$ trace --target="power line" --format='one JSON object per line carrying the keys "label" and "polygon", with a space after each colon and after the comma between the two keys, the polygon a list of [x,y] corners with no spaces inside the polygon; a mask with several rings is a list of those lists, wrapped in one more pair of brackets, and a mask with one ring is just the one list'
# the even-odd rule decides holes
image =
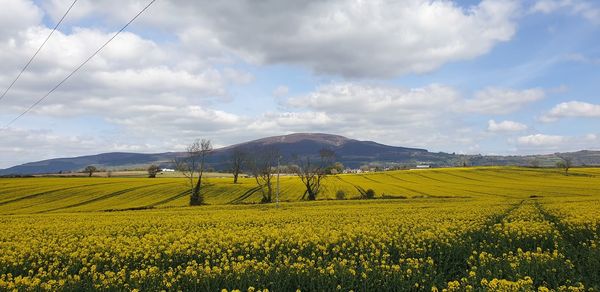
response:
{"label": "power line", "polygon": [[0,101],[1,101],[18,80],[24,72],[29,66],[47,42],[63,21],[78,0],[74,0],[73,2],[61,18],[56,24],[50,33],[32,56],[9,86],[5,90],[0,97]]}
{"label": "power line", "polygon": [[113,40],[122,32],[132,23],[157,0],[153,0],[148,4],[126,24],[108,40],[101,46],[90,56],[82,63],[63,79],[47,93],[42,97],[35,102],[28,108],[23,112],[5,125],[5,129],[11,126],[13,123],[26,114],[45,99],[77,72],[95,56],[101,51]]}

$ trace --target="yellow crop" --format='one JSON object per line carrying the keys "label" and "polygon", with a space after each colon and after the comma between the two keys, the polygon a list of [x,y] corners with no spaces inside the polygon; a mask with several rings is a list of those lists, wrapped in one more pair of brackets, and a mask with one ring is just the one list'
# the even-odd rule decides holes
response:
{"label": "yellow crop", "polygon": [[[7,214],[0,217],[0,291],[110,290],[115,291],[387,291],[585,291],[600,289],[600,179],[594,169],[573,170],[573,175],[565,176],[554,171],[511,168],[472,168],[397,172],[329,177],[323,200],[341,188],[350,193],[355,186],[375,189],[379,195],[402,196],[406,199],[286,202],[278,209],[273,205],[215,205],[229,202],[253,187],[249,180],[237,185],[215,178],[210,180],[209,207],[163,208],[177,205],[179,198],[162,204],[155,204],[186,190],[178,179],[64,179],[0,179],[0,212]],[[293,200],[300,190],[291,176],[283,180],[284,199]],[[156,209],[118,212],[97,212],[101,210],[153,205]]]}

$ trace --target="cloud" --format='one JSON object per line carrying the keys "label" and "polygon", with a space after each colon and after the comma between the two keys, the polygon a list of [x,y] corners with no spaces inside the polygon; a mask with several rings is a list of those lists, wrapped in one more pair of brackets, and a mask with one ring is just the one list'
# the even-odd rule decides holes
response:
{"label": "cloud", "polygon": [[0,168],[8,167],[25,162],[41,160],[57,157],[87,155],[96,153],[98,148],[102,148],[104,152],[117,151],[145,151],[157,145],[148,145],[140,143],[132,144],[114,142],[109,139],[104,139],[97,136],[99,135],[82,135],[58,133],[50,130],[33,130],[17,128],[12,128],[8,129],[0,129],[0,135],[2,138],[0,141],[0,156],[2,159],[0,162]]}
{"label": "cloud", "polygon": [[[519,8],[518,1],[484,0],[474,6],[463,8],[450,1],[413,0],[400,2],[389,0],[361,1],[357,0],[303,1],[265,1],[258,4],[254,1],[246,0],[231,2],[181,0],[183,1],[157,3],[140,23],[158,29],[168,28],[175,31],[184,45],[198,53],[218,59],[240,58],[252,63],[269,64],[298,64],[319,73],[355,77],[392,77],[409,73],[423,73],[430,72],[449,62],[472,59],[487,53],[497,44],[511,39],[516,29],[515,21]],[[83,4],[90,12],[123,21],[126,15],[132,15],[139,3],[132,1],[96,1],[82,0]],[[54,0],[49,6],[64,6],[63,1]],[[49,11],[61,11],[54,8]]]}
{"label": "cloud", "polygon": [[[398,145],[444,149],[465,147],[477,138],[477,134],[471,132],[462,122],[461,115],[453,110],[451,104],[461,102],[461,96],[454,88],[442,85],[434,84],[417,88],[404,88],[400,87],[346,82],[339,82],[317,87],[313,92],[289,98],[287,104],[288,110],[300,112],[305,119],[298,120],[295,129],[307,131],[313,129],[315,121],[320,121],[319,130],[342,134],[359,139],[371,139],[382,142]],[[318,114],[316,119],[312,114]]]}
{"label": "cloud", "polygon": [[2,9],[0,9],[0,42],[8,39],[14,36],[15,32],[23,32],[32,26],[36,25],[41,21],[43,14],[41,10],[31,1],[13,0],[7,0],[2,2]]}
{"label": "cloud", "polygon": [[558,12],[567,12],[574,15],[578,15],[583,17],[587,20],[591,22],[596,24],[600,24],[600,8],[597,4],[592,1],[578,0],[537,0],[534,4],[530,9],[531,12],[536,13],[542,13],[546,14]]}
{"label": "cloud", "polygon": [[446,110],[448,106],[460,99],[458,92],[451,87],[434,84],[420,88],[407,89],[398,87],[377,86],[343,82],[345,83],[335,83],[318,87],[315,91],[306,95],[289,98],[288,104],[293,107],[327,112],[339,116],[356,120],[363,120],[378,121],[382,123],[392,122],[400,122],[404,124],[413,123],[428,123],[439,118],[438,114]]}
{"label": "cloud", "polygon": [[488,131],[493,132],[518,132],[526,130],[528,127],[524,124],[512,121],[508,121],[508,120],[500,122],[496,122],[495,120],[489,120],[488,123]]}
{"label": "cloud", "polygon": [[278,98],[284,97],[284,96],[288,95],[289,91],[289,89],[287,86],[281,85],[279,86],[273,90],[273,96],[277,97]]}
{"label": "cloud", "polygon": [[522,145],[529,146],[555,146],[559,145],[563,143],[567,140],[564,136],[553,135],[537,134],[522,136],[517,139],[518,144],[524,146]]}
{"label": "cloud", "polygon": [[570,54],[566,54],[563,58],[565,59],[563,60],[574,62],[586,64],[600,65],[600,58],[589,57],[580,53],[572,53]]}
{"label": "cloud", "polygon": [[459,110],[467,112],[486,114],[508,114],[519,110],[526,105],[533,102],[538,101],[544,98],[545,94],[542,89],[536,88],[521,90],[516,90],[503,88],[490,87],[475,93],[475,98],[467,100],[462,104]]}
{"label": "cloud", "polygon": [[400,87],[369,85],[365,85],[357,83],[343,82],[344,83],[335,83],[318,87],[315,91],[307,95],[295,97],[289,100],[289,104],[296,107],[306,107],[311,109],[337,111],[342,113],[357,112],[363,113],[386,112],[392,113],[400,111],[409,114],[414,111],[422,109],[438,109],[445,107],[459,99],[459,93],[451,87],[435,84],[419,88],[407,89]]}
{"label": "cloud", "polygon": [[[216,109],[220,104],[206,102],[207,96],[220,93],[219,89],[227,86],[220,72],[212,69],[213,74],[193,75],[186,71],[168,67],[140,67],[140,69],[107,71],[103,68],[91,70],[81,77],[83,84],[58,94],[34,111],[35,118],[50,118],[64,120],[97,116],[113,128],[114,135],[92,139],[99,146],[91,153],[108,151],[118,145],[151,145],[139,151],[170,151],[178,149],[193,137],[207,137],[222,145],[227,145],[258,137],[295,132],[323,132],[339,134],[358,139],[373,140],[387,144],[447,151],[468,152],[476,151],[474,146],[485,138],[485,133],[471,128],[463,120],[466,115],[461,111],[457,111],[455,106],[467,102],[454,87],[436,84],[413,88],[358,82],[337,82],[318,86],[311,92],[282,99],[281,106],[277,111],[258,113],[252,115],[231,113],[225,105],[223,110]],[[490,131],[506,131],[519,126],[506,121],[491,126]],[[11,145],[0,140],[0,145]],[[58,150],[55,153],[72,154]],[[196,98],[194,93],[203,93]],[[25,155],[22,159],[29,162]]]}
{"label": "cloud", "polygon": [[[431,72],[447,63],[478,58],[514,36],[520,5],[518,1],[483,0],[472,6],[462,7],[454,1],[434,0],[410,0],[400,3],[392,0],[262,1],[235,1],[159,1],[120,36],[82,70],[15,126],[56,130],[11,129],[1,134],[0,145],[2,160],[8,156],[12,162],[120,150],[151,152],[177,150],[196,137],[208,137],[222,146],[268,135],[296,132],[322,131],[391,144],[449,151],[475,151],[487,134],[463,120],[473,116],[514,112],[544,97],[544,91],[536,88],[521,90],[491,87],[475,93],[473,98],[465,100],[456,88],[439,84],[432,84],[411,88],[380,84],[374,79],[395,77],[404,74]],[[0,125],[9,120],[45,93],[112,35],[113,31],[138,12],[144,3],[134,0],[79,0],[61,30],[57,32],[0,106]],[[57,20],[71,2],[63,0],[36,1],[8,0],[0,13],[0,85],[8,84],[50,31],[42,19]],[[231,91],[245,90],[236,86],[254,81],[246,62],[257,64],[293,64],[319,73],[360,79],[324,78],[342,81],[319,85],[303,94],[292,93],[282,85],[273,91],[278,107],[270,111],[247,113],[232,103]],[[490,132],[508,131],[516,126],[509,121],[495,122]],[[93,28],[79,26],[94,22]]]}
{"label": "cloud", "polygon": [[[252,76],[245,72],[225,67],[218,69],[200,62],[195,62],[195,57],[168,44],[161,44],[129,32],[124,32],[86,66],[30,113],[36,115],[66,117],[82,115],[100,115],[106,118],[120,118],[134,114],[145,114],[139,109],[164,106],[168,107],[205,106],[215,102],[228,102],[231,98],[228,92],[228,87],[233,84],[242,84],[252,81]],[[29,69],[21,78],[11,92],[3,99],[0,114],[9,115],[16,115],[42,96],[96,49],[97,45],[108,39],[112,34],[93,29],[76,28],[69,34],[57,31]],[[17,73],[21,61],[26,60],[48,33],[50,29],[36,26],[14,36],[10,42],[0,42],[0,84],[8,84]]]}
{"label": "cloud", "polygon": [[551,122],[556,121],[562,118],[575,117],[596,118],[600,118],[600,105],[577,101],[571,101],[558,104],[540,118],[541,121],[546,122]]}
{"label": "cloud", "polygon": [[516,144],[518,153],[533,153],[538,154],[542,153],[578,151],[583,149],[594,150],[599,150],[599,146],[600,139],[598,134],[592,133],[580,136],[569,136],[540,134],[538,134],[540,133],[519,137],[512,142]]}

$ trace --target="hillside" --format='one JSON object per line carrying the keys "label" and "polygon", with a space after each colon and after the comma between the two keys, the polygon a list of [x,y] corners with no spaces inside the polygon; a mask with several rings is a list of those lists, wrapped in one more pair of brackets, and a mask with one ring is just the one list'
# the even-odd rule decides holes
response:
{"label": "hillside", "polygon": [[[268,147],[273,147],[279,150],[283,157],[283,162],[291,160],[292,155],[315,155],[323,148],[334,150],[338,161],[349,167],[359,167],[365,164],[377,162],[404,163],[423,161],[442,161],[440,154],[434,154],[422,149],[389,146],[370,141],[361,141],[335,135],[302,133],[282,136],[277,136],[260,139],[238,144],[214,150],[209,159],[209,166],[217,170],[224,170],[228,168],[228,161],[232,151],[238,146],[248,152],[255,152]],[[169,167],[173,158],[185,154],[174,152],[146,154],[138,153],[107,153],[69,158],[60,158],[28,163],[1,170],[0,175],[19,174],[35,174],[54,173],[62,171],[78,171],[89,165],[94,165],[99,168],[114,169],[138,168],[153,164]]]}
{"label": "hillside", "polygon": [[[435,167],[444,167],[461,165],[465,164],[475,166],[504,166],[508,165],[521,166],[530,166],[534,164],[541,166],[552,166],[558,161],[558,157],[554,155],[506,156],[458,155],[440,152],[436,153],[421,149],[385,145],[371,141],[363,141],[352,139],[337,135],[317,133],[298,133],[288,135],[269,137],[216,149],[208,159],[209,167],[219,171],[229,169],[229,159],[234,148],[240,148],[248,152],[259,152],[267,148],[277,148],[283,156],[282,163],[292,162],[292,155],[306,156],[317,155],[319,151],[324,148],[333,150],[336,154],[336,160],[351,168],[357,168],[363,165],[367,165],[387,167],[394,166],[425,164]],[[185,153],[172,152],[148,154],[138,153],[120,153],[116,152],[68,158],[58,158],[28,163],[1,170],[0,175],[24,175],[79,171],[89,165],[94,165],[99,168],[114,170],[144,168],[151,164],[157,164],[163,167],[172,167],[171,161],[176,157]],[[574,165],[600,165],[600,151],[580,151],[566,154],[573,157]]]}

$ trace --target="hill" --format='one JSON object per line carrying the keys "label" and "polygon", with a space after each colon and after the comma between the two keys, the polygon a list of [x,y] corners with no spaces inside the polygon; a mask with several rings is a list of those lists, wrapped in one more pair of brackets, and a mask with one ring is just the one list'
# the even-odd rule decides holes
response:
{"label": "hill", "polygon": [[[385,145],[371,141],[363,141],[352,139],[337,135],[317,133],[298,133],[288,135],[269,137],[216,149],[208,159],[209,167],[219,171],[228,169],[229,165],[228,161],[234,148],[241,148],[248,152],[258,152],[267,148],[277,148],[283,156],[282,163],[290,162],[293,155],[305,156],[310,155],[315,155],[324,148],[333,150],[336,154],[336,160],[351,168],[357,168],[364,165],[387,167],[402,166],[414,166],[420,164],[425,164],[437,167],[453,166],[466,164],[475,166],[490,165],[504,166],[503,165],[527,166],[531,165],[548,166],[554,165],[559,158],[554,155],[507,156],[459,155],[440,152],[436,153],[421,149]],[[0,171],[0,175],[25,175],[80,171],[88,165],[94,165],[99,168],[116,170],[144,168],[151,164],[157,164],[163,167],[172,167],[171,162],[174,158],[185,154],[178,152],[171,152],[147,154],[141,153],[125,153],[115,152],[76,157],[51,159],[23,164],[6,169]],[[566,154],[573,157],[575,165],[600,165],[600,151],[580,151]]]}
{"label": "hill", "polygon": [[[337,156],[337,160],[349,167],[359,167],[365,164],[378,162],[399,163],[433,160],[440,161],[437,154],[433,154],[423,149],[389,146],[370,141],[360,141],[336,135],[307,133],[299,133],[289,135],[269,137],[238,144],[214,150],[209,159],[209,165],[216,170],[225,170],[228,166],[227,162],[233,150],[238,147],[250,152],[254,152],[269,147],[277,148],[283,156],[283,161],[289,161],[293,155],[315,155],[323,148],[334,150]],[[151,154],[133,153],[108,153],[68,158],[60,158],[28,163],[1,170],[0,175],[18,174],[23,175],[78,171],[89,165],[94,165],[99,168],[114,169],[131,169],[144,167],[150,164],[158,164],[165,167],[169,167],[173,158],[185,154],[178,152],[168,152]]]}

